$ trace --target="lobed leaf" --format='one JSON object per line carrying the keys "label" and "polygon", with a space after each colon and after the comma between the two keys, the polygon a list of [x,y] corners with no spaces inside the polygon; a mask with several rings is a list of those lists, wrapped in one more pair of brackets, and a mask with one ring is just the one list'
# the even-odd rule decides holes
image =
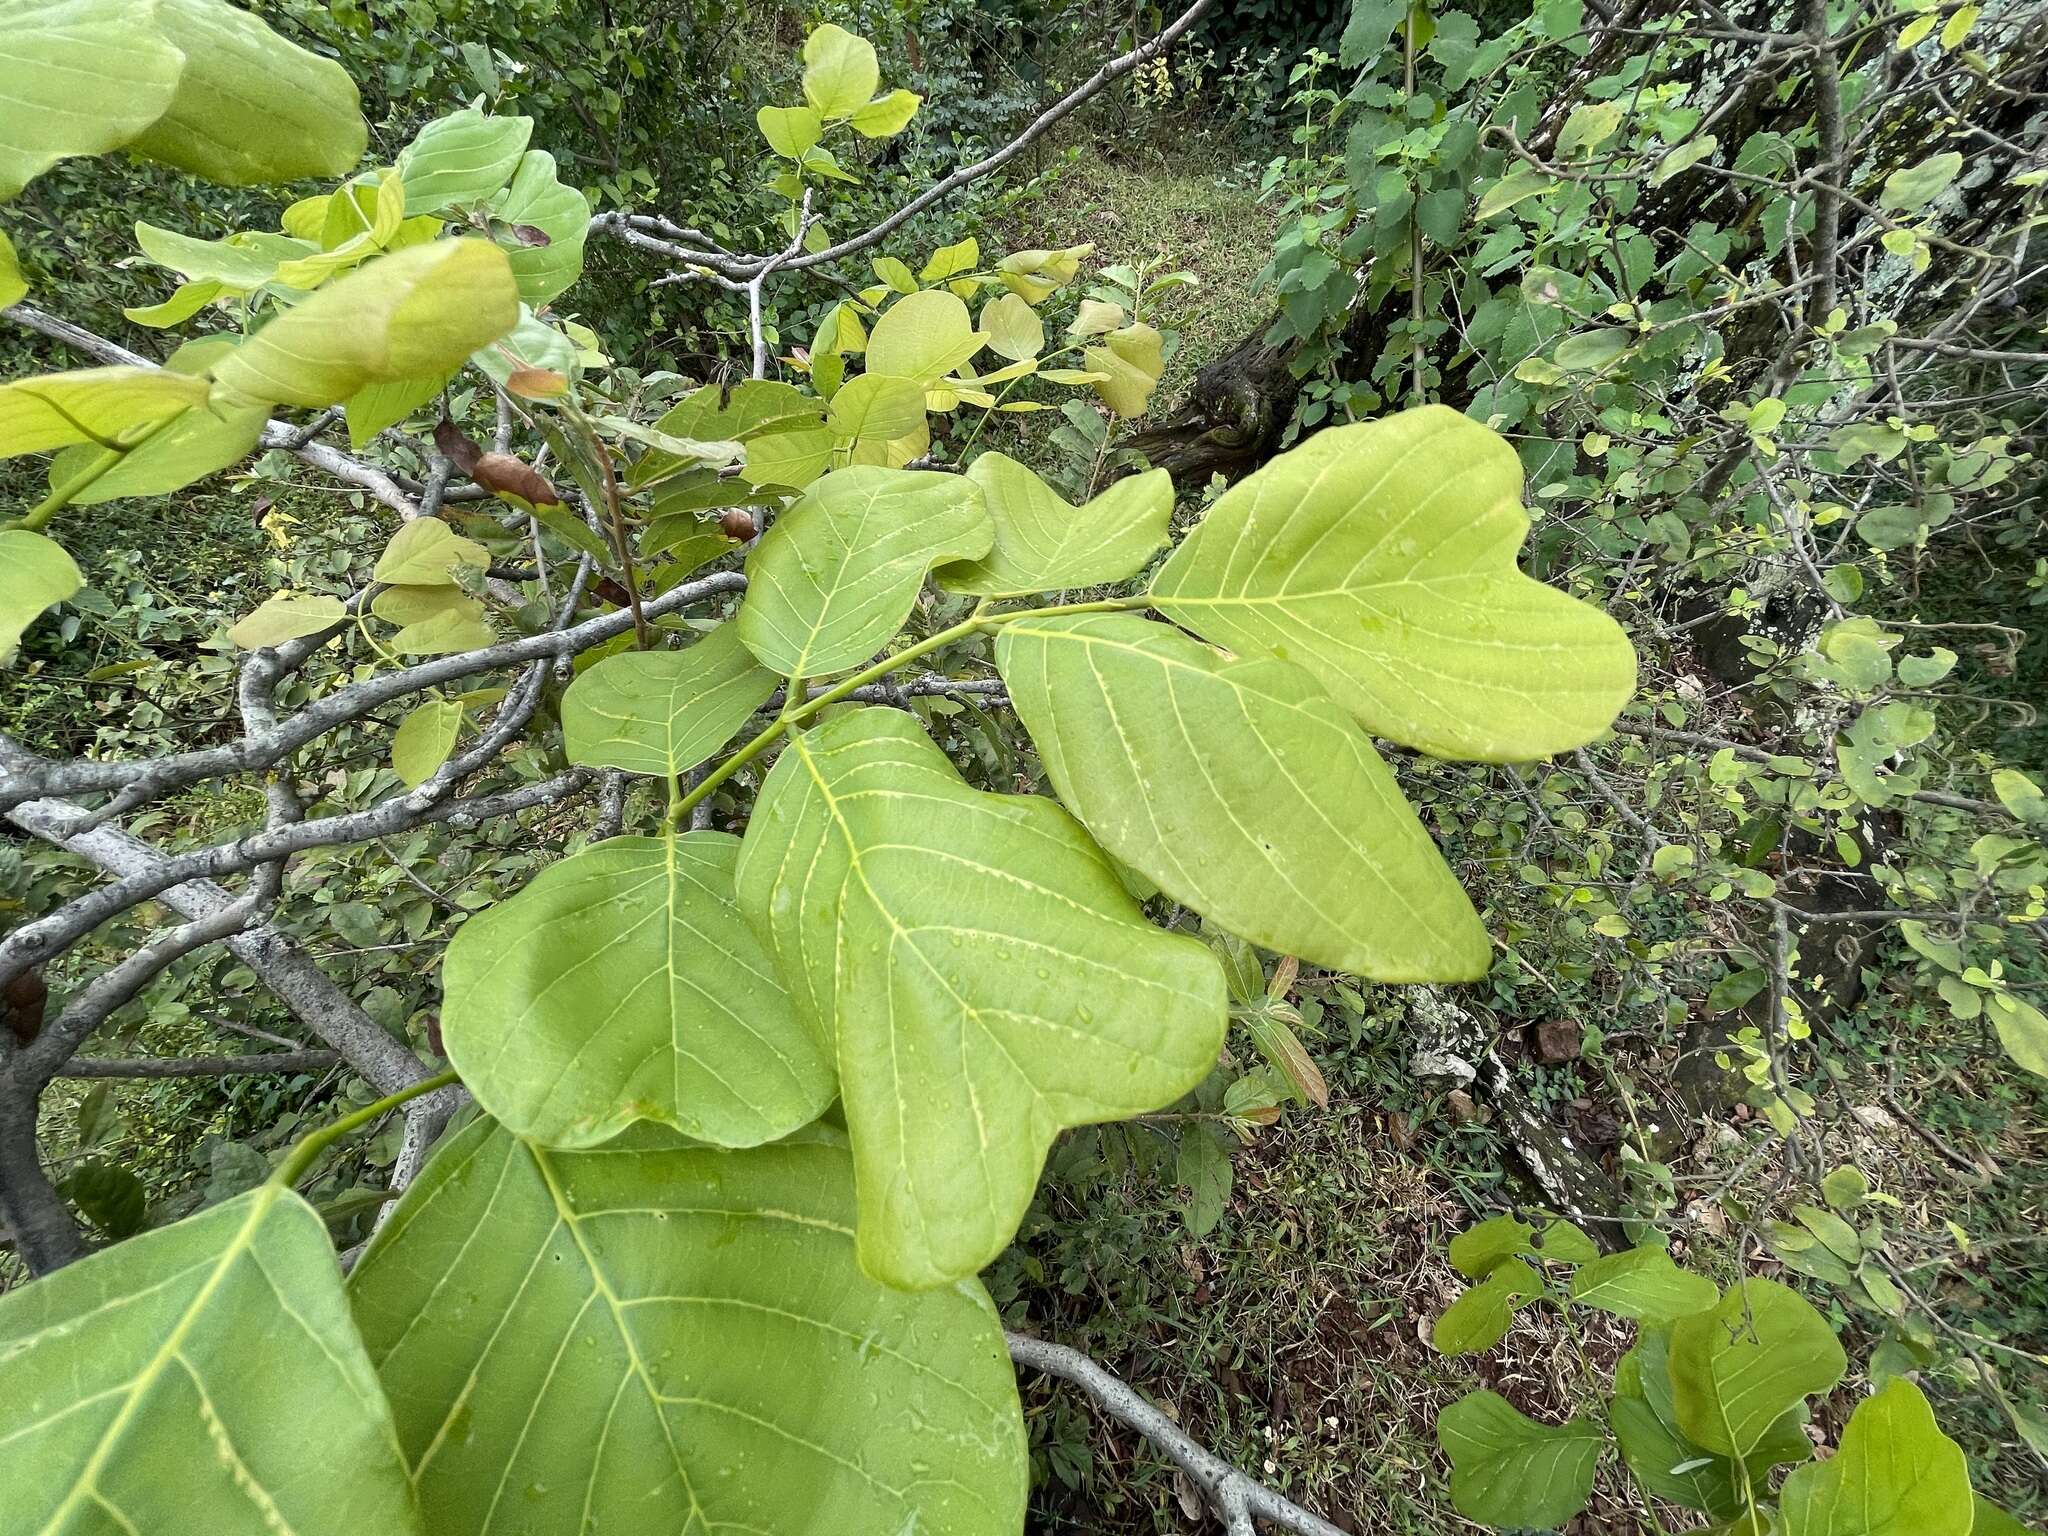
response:
{"label": "lobed leaf", "polygon": [[671,1536],[677,1532],[811,1530],[896,1531],[948,1536],[1012,1536],[1022,1525],[1028,1465],[1023,1423],[999,1322],[986,1293],[972,1281],[913,1297],[873,1283],[855,1265],[850,1162],[842,1140],[825,1131],[742,1153],[691,1146],[645,1127],[595,1151],[543,1150],[486,1121],[469,1126],[435,1155],[350,1278],[350,1299],[397,1414],[398,1432],[430,1530],[443,1536],[516,1529],[528,1536]]}
{"label": "lobed leaf", "polygon": [[681,651],[624,652],[604,658],[579,676],[563,697],[561,708],[565,753],[570,762],[665,777],[683,774],[728,742],[777,689],[778,675],[762,667],[741,643],[736,625],[724,624]]}
{"label": "lobed leaf", "polygon": [[929,568],[949,560],[978,557],[989,549],[994,532],[977,486],[957,475],[859,466],[830,473],[809,487],[762,537],[745,562],[749,588],[738,615],[738,636],[763,664],[786,676],[821,677],[852,667],[870,657],[903,626]]}
{"label": "lobed leaf", "polygon": [[1857,1406],[1833,1458],[1794,1470],[1781,1490],[1779,1515],[1781,1536],[1972,1536],[1974,1515],[1971,1485],[1963,1450],[1938,1429],[1932,1410],[1918,1387],[1900,1375]]}
{"label": "lobed leaf", "polygon": [[1056,791],[1109,852],[1215,923],[1261,946],[1381,981],[1470,980],[1486,973],[1491,944],[1470,903],[1368,739],[1300,667],[1268,659],[1234,661],[1166,626],[1130,615],[1024,619],[1004,626],[997,641],[998,665]]}
{"label": "lobed leaf", "polygon": [[819,1116],[834,1096],[831,1060],[794,1012],[783,980],[734,902],[733,871],[740,843],[728,834],[704,831],[680,836],[611,838],[547,867],[516,895],[469,919],[447,949],[442,1030],[450,1059],[484,1108],[518,1133],[552,1146],[593,1147],[638,1120],[651,1120],[718,1145],[751,1146],[783,1136]]}
{"label": "lobed leaf", "polygon": [[1621,628],[1604,613],[1520,573],[1513,558],[1530,526],[1520,506],[1520,461],[1499,435],[1442,406],[1427,406],[1373,422],[1323,430],[1228,491],[1163,566],[1150,589],[1161,612],[1240,655],[1288,659],[1307,669],[1372,732],[1438,756],[1515,762],[1568,750],[1604,732],[1635,686],[1635,654]]}
{"label": "lobed leaf", "polygon": [[[421,1525],[384,1394],[350,1318],[325,1225],[304,1201],[278,1184],[268,1184],[88,1257],[0,1299],[0,1440],[8,1467],[36,1476],[8,1476],[4,1528],[13,1531],[219,1532],[227,1536],[359,1536],[360,1532],[418,1533]],[[308,1426],[318,1426],[317,1454],[307,1445]]]}
{"label": "lobed leaf", "polygon": [[854,1159],[861,1267],[887,1284],[923,1289],[974,1274],[1009,1242],[1031,1199],[1046,1152],[1061,1128],[1153,1110],[1192,1088],[1215,1063],[1227,1007],[1221,971],[1204,945],[1148,925],[1108,861],[1066,813],[1047,799],[975,792],[908,714],[862,706],[794,736],[764,782],[736,871],[740,906],[767,942],[806,1021],[834,1048]]}
{"label": "lobed leaf", "polygon": [[1562,1426],[1543,1425],[1527,1418],[1495,1392],[1481,1390],[1452,1403],[1438,1418],[1438,1439],[1454,1465],[1450,1487],[1453,1504],[1466,1517],[1487,1525],[1546,1529],[1560,1525],[1584,1508],[1605,1441],[1595,1424],[1578,1418]]}
{"label": "lobed leaf", "polygon": [[986,452],[974,460],[964,476],[979,489],[994,527],[993,544],[980,560],[941,567],[933,578],[943,590],[983,596],[1021,596],[1119,581],[1136,574],[1167,541],[1174,498],[1170,475],[1159,469],[1120,479],[1081,508],[1068,504],[1029,468],[999,452]]}

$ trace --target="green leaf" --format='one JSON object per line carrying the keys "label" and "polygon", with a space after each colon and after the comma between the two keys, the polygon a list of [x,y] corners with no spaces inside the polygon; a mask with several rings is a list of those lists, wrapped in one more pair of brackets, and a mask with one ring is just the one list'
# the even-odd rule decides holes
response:
{"label": "green leaf", "polygon": [[1030,469],[998,451],[981,454],[966,471],[966,478],[979,488],[994,526],[994,542],[984,559],[942,567],[933,578],[943,590],[982,596],[1018,596],[1116,582],[1136,574],[1166,542],[1175,497],[1170,476],[1162,469],[1120,479],[1081,508],[1068,504]]}
{"label": "green leaf", "polygon": [[[1648,1328],[1617,1368],[1610,1417],[1624,1461],[1637,1482],[1657,1497],[1723,1519],[1733,1518],[1743,1507],[1739,1478],[1728,1458],[1714,1456],[1686,1439],[1676,1423],[1668,1365],[1669,1328]],[[1799,1442],[1801,1456],[1811,1451],[1794,1415],[1773,1434],[1787,1432]],[[1762,1484],[1769,1462],[1754,1466],[1754,1481]]]}
{"label": "green leaf", "polygon": [[1493,183],[1482,196],[1474,216],[1474,221],[1482,223],[1532,197],[1547,193],[1560,184],[1548,176],[1535,170],[1521,170],[1510,174]]}
{"label": "green leaf", "polygon": [[1562,1426],[1547,1426],[1528,1419],[1497,1393],[1479,1390],[1455,1402],[1438,1416],[1438,1439],[1454,1466],[1450,1486],[1453,1504],[1466,1517],[1487,1525],[1547,1529],[1561,1524],[1584,1508],[1605,1440],[1595,1424],[1578,1418]]}
{"label": "green leaf", "polygon": [[1716,1307],[1679,1320],[1672,1329],[1669,1364],[1676,1419],[1685,1437],[1709,1451],[1734,1458],[1751,1456],[1782,1416],[1810,1395],[1827,1391],[1840,1379],[1846,1364],[1844,1352],[1823,1317],[1797,1293],[1774,1281],[1753,1278],[1730,1287]]}
{"label": "green leaf", "polygon": [[456,206],[482,204],[507,186],[522,162],[532,130],[531,119],[521,116],[490,116],[476,108],[466,108],[425,125],[398,157],[396,166],[404,182],[406,210],[413,215],[432,213]]}
{"label": "green leaf", "polygon": [[922,384],[910,378],[867,372],[844,385],[831,399],[828,418],[831,428],[840,437],[878,443],[892,442],[924,427],[926,418],[925,390]]}
{"label": "green leaf", "polygon": [[978,1283],[909,1296],[866,1279],[855,1266],[850,1163],[842,1142],[824,1131],[741,1153],[687,1146],[645,1128],[595,1152],[544,1151],[482,1121],[464,1130],[435,1156],[356,1269],[349,1290],[364,1336],[397,1411],[399,1444],[414,1470],[427,1525],[438,1536],[476,1536],[512,1528],[531,1536],[816,1530],[1010,1536],[1022,1528],[1027,1472],[1025,1433],[998,1317]]}
{"label": "green leaf", "polygon": [[873,45],[830,22],[813,29],[804,46],[803,96],[826,119],[849,118],[868,104],[879,84],[879,69]]}
{"label": "green leaf", "polygon": [[400,627],[420,624],[443,615],[481,618],[481,611],[475,601],[452,584],[414,586],[408,585],[387,586],[372,599],[371,611],[374,616]]}
{"label": "green leaf", "polygon": [[74,595],[83,585],[83,578],[72,558],[59,544],[38,532],[24,529],[0,529],[0,666],[12,661],[23,633],[46,609]]}
{"label": "green leaf", "polygon": [[974,329],[965,303],[945,289],[924,289],[897,300],[875,321],[867,343],[866,366],[870,374],[891,375],[929,385],[969,361],[988,340]]}
{"label": "green leaf", "polygon": [[1133,616],[1107,614],[1016,621],[998,632],[997,664],[1057,793],[1109,852],[1215,923],[1263,947],[1382,981],[1470,980],[1486,973],[1492,950],[1475,912],[1368,739],[1300,667],[1267,659],[1233,661],[1164,625]]}
{"label": "green leaf", "polygon": [[384,430],[401,422],[422,406],[438,398],[450,380],[447,375],[382,381],[366,385],[348,397],[345,406],[351,446],[359,452]]}
{"label": "green leaf", "polygon": [[1017,361],[1035,358],[1043,350],[1045,338],[1043,321],[1034,309],[1017,294],[1006,292],[984,304],[980,318],[980,328],[988,339],[987,345],[999,355]]}
{"label": "green leaf", "polygon": [[1780,1495],[1780,1528],[1784,1536],[1972,1536],[1973,1516],[1970,1481],[1962,1449],[1940,1431],[1922,1391],[1905,1377],[1894,1377],[1880,1392],[1857,1406],[1833,1458],[1798,1469],[1789,1476]]}
{"label": "green leaf", "polygon": [[818,142],[822,132],[822,117],[816,109],[809,107],[789,107],[763,106],[757,110],[756,119],[758,128],[773,152],[797,161]]}
{"label": "green leaf", "polygon": [[733,901],[733,869],[740,842],[727,834],[705,831],[680,836],[611,838],[547,867],[515,896],[471,917],[446,953],[442,1026],[450,1060],[484,1108],[520,1134],[554,1146],[594,1147],[638,1120],[651,1120],[719,1145],[752,1146],[783,1136],[816,1118],[833,1098],[832,1063],[794,1012],[783,981]]}
{"label": "green leaf", "polygon": [[1200,1238],[1212,1232],[1226,1212],[1233,1181],[1232,1167],[1228,1151],[1202,1124],[1185,1126],[1176,1154],[1175,1181],[1190,1190],[1190,1201],[1181,1214],[1190,1235]]}
{"label": "green leaf", "polygon": [[9,84],[0,101],[0,201],[12,200],[40,172],[68,156],[105,154],[125,144],[165,113],[174,98],[186,59],[154,25],[154,6],[147,0],[42,0],[10,6],[0,36],[0,72]]}
{"label": "green leaf", "polygon": [[1597,1257],[1584,1264],[1573,1276],[1572,1300],[1626,1318],[1655,1324],[1682,1318],[1716,1305],[1718,1293],[1714,1284],[1703,1276],[1678,1268],[1665,1249],[1652,1244],[1619,1253]]}
{"label": "green leaf", "polygon": [[1983,1008],[1991,1018],[2001,1044],[2012,1060],[2026,1070],[2040,1076],[2048,1077],[2048,1015],[2021,998],[2004,992],[1987,992],[1983,998]]}
{"label": "green leaf", "polygon": [[280,245],[249,243],[240,235],[218,240],[202,239],[140,221],[134,225],[135,240],[150,261],[196,283],[213,282],[238,291],[250,291],[270,280],[283,259],[292,259],[312,253],[314,248],[304,242],[288,241]]}
{"label": "green leaf", "polygon": [[97,1158],[86,1158],[75,1164],[59,1188],[99,1230],[117,1241],[140,1232],[146,1221],[147,1193],[141,1181],[128,1169]]}
{"label": "green leaf", "polygon": [[75,443],[91,443],[103,448],[122,448],[172,418],[207,402],[209,387],[205,380],[167,370],[145,367],[114,366],[30,377],[0,386],[0,458],[46,452]]}
{"label": "green leaf", "polygon": [[412,247],[379,259],[328,284],[263,327],[215,367],[217,384],[245,399],[315,408],[343,401],[369,383],[450,374],[474,352],[509,331],[518,320],[520,301],[505,253],[486,239],[453,239]]}
{"label": "green leaf", "polygon": [[900,629],[910,613],[927,570],[948,560],[979,557],[988,550],[994,533],[977,486],[959,475],[864,466],[836,471],[813,484],[770,528],[746,559],[749,588],[738,615],[738,636],[765,665],[785,676],[823,677],[866,661]]}
{"label": "green leaf", "polygon": [[972,1275],[1004,1248],[1028,1208],[1046,1152],[1062,1128],[1154,1110],[1193,1088],[1216,1063],[1227,1007],[1221,972],[1205,945],[1149,926],[1103,855],[1064,811],[1047,799],[975,792],[908,714],[861,706],[793,737],[768,776],[752,816],[738,870],[739,904],[766,938],[805,1019],[836,1048],[842,1097],[855,1159],[861,1267],[886,1283],[916,1289]]}
{"label": "green leaf", "polygon": [[1621,106],[1614,102],[1596,102],[1579,105],[1569,114],[1556,142],[1557,153],[1568,159],[1602,144],[1620,128],[1623,114]]}
{"label": "green leaf", "polygon": [[1371,423],[1325,429],[1227,491],[1161,569],[1151,590],[1162,613],[1242,656],[1270,656],[1306,667],[1371,732],[1443,757],[1516,762],[1567,750],[1600,735],[1635,689],[1635,653],[1619,626],[1597,609],[1522,575],[1513,559],[1530,525],[1520,506],[1521,469],[1517,455],[1497,434],[1442,406],[1427,406]]}
{"label": "green leaf", "polygon": [[221,184],[239,186],[343,175],[354,169],[367,144],[368,129],[360,110],[357,88],[341,64],[288,42],[253,14],[221,0],[149,0],[155,29],[185,57],[174,95],[162,115],[127,144],[135,152]]}
{"label": "green leaf", "polygon": [[452,700],[430,699],[412,710],[400,724],[392,739],[392,764],[401,779],[408,787],[416,787],[427,780],[447,761],[455,746],[464,717],[463,704]]}
{"label": "green leaf", "polygon": [[490,201],[491,216],[509,225],[537,229],[548,237],[545,246],[516,241],[505,247],[521,300],[531,306],[541,306],[570,288],[582,273],[591,209],[585,194],[559,180],[556,162],[551,153],[530,150],[520,158],[509,185]]}
{"label": "green leaf", "polygon": [[922,98],[909,90],[898,88],[876,98],[854,112],[849,120],[856,132],[867,138],[887,138],[900,132],[908,125],[922,104]]}
{"label": "green leaf", "polygon": [[456,534],[439,517],[420,517],[404,524],[382,552],[373,571],[373,580],[390,585],[432,586],[454,584],[460,567],[483,572],[490,564],[489,552],[480,544]]}
{"label": "green leaf", "polygon": [[1963,155],[1950,151],[1927,157],[1912,166],[1893,171],[1887,178],[1880,193],[1879,203],[1882,208],[1897,212],[1914,212],[1924,207],[1951,184],[1963,166]]}
{"label": "green leaf", "polygon": [[27,294],[28,286],[23,276],[13,244],[4,231],[0,231],[0,308],[11,306]]}
{"label": "green leaf", "polygon": [[746,458],[741,470],[741,478],[751,487],[771,486],[797,490],[812,484],[829,466],[836,436],[830,429],[821,427],[816,429],[773,433],[746,443]]}
{"label": "green leaf", "polygon": [[2048,797],[2034,781],[2018,769],[2002,768],[1993,771],[1991,778],[1992,787],[2001,805],[2018,819],[2029,822],[2048,821]]}
{"label": "green leaf", "polygon": [[496,638],[486,622],[482,606],[473,599],[462,597],[425,618],[406,624],[388,642],[389,648],[401,655],[450,655],[489,646]]}
{"label": "green leaf", "polygon": [[625,652],[602,659],[573,682],[560,704],[565,754],[570,762],[665,777],[683,774],[728,742],[777,689],[778,675],[760,666],[741,642],[735,624],[724,624],[682,651]]}
{"label": "green leaf", "polygon": [[1520,1259],[1510,1258],[1496,1265],[1484,1280],[1464,1290],[1438,1320],[1430,1334],[1433,1347],[1447,1355],[1482,1352],[1497,1345],[1506,1333],[1514,1313],[1526,1301],[1544,1293],[1542,1285],[1534,1270]]}
{"label": "green leaf", "polygon": [[[655,430],[673,437],[695,441],[740,441],[750,449],[766,446],[768,437],[817,429],[825,418],[822,402],[780,381],[749,380],[726,390],[715,384],[697,389],[673,406],[654,423]],[[668,477],[687,467],[681,457],[655,452],[643,456],[630,471],[629,481],[637,489]]]}
{"label": "green leaf", "polygon": [[1491,1217],[1452,1237],[1446,1255],[1455,1270],[1470,1279],[1482,1279],[1507,1259],[1516,1256],[1535,1256],[1551,1262],[1574,1265],[1590,1262],[1598,1256],[1599,1250],[1579,1227],[1561,1218],[1550,1221],[1539,1235],[1525,1222],[1509,1215]]}
{"label": "green leaf", "polygon": [[1103,345],[1084,349],[1083,358],[1088,368],[1107,376],[1093,386],[1114,414],[1126,417],[1142,416],[1164,371],[1163,338],[1155,328],[1139,322],[1103,336]]}
{"label": "green leaf", "polygon": [[1660,186],[1715,154],[1719,147],[1717,137],[1711,133],[1693,138],[1667,153],[1658,161],[1656,169],[1650,178],[1649,186]]}
{"label": "green leaf", "polygon": [[228,631],[228,638],[241,649],[255,649],[275,646],[292,639],[324,630],[345,619],[348,613],[341,600],[330,596],[280,593],[268,599]]}
{"label": "green leaf", "polygon": [[[357,1536],[363,1532],[418,1533],[420,1525],[383,1392],[350,1320],[327,1230],[309,1205],[277,1184],[265,1185],[171,1226],[142,1234],[0,1297],[0,1438],[10,1468],[36,1475],[7,1477],[8,1531],[206,1531],[240,1536]],[[308,1426],[317,1426],[318,1454],[309,1453]]]}
{"label": "green leaf", "polygon": [[1992,1503],[1981,1495],[1974,1495],[1973,1500],[1973,1522],[1969,1529],[1971,1536],[2033,1536],[2032,1531],[2004,1509]]}
{"label": "green leaf", "polygon": [[1557,367],[1567,372],[1596,372],[1610,365],[1628,351],[1633,340],[1633,333],[1622,327],[1606,327],[1572,335],[1559,342],[1553,353],[1553,361]]}

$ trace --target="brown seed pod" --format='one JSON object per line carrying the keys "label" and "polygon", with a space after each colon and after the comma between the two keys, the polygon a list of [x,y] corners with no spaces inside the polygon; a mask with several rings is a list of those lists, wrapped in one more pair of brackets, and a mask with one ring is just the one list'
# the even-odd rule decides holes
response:
{"label": "brown seed pod", "polygon": [[26,1046],[36,1038],[43,1025],[48,999],[47,986],[37,972],[25,972],[12,980],[0,997],[0,1014],[4,1014],[6,1025],[20,1045]]}
{"label": "brown seed pod", "polygon": [[727,537],[742,542],[753,538],[757,530],[756,522],[751,512],[743,508],[732,508],[722,513],[719,520],[720,531]]}
{"label": "brown seed pod", "polygon": [[470,472],[476,483],[495,495],[533,507],[562,504],[562,498],[549,480],[516,456],[508,453],[490,452],[480,456]]}
{"label": "brown seed pod", "polygon": [[434,429],[433,439],[438,450],[464,475],[473,475],[483,451],[448,419],[444,418]]}

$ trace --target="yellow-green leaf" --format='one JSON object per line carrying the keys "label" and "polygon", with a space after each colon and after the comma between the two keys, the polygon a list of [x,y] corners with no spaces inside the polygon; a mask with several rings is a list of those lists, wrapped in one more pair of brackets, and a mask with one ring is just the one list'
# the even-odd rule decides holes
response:
{"label": "yellow-green leaf", "polygon": [[1327,429],[1273,461],[1221,497],[1157,575],[1151,591],[1161,612],[1241,656],[1269,656],[1305,667],[1373,733],[1443,757],[1516,762],[1568,750],[1603,732],[1635,688],[1635,653],[1619,626],[1600,610],[1521,574],[1514,557],[1530,526],[1520,504],[1521,470],[1517,455],[1496,433],[1442,406],[1428,406],[1369,423]]}
{"label": "yellow-green leaf", "polygon": [[433,517],[421,517],[405,523],[387,544],[373,571],[373,580],[390,585],[425,586],[453,584],[460,566],[482,572],[490,563],[489,553],[482,545],[454,533],[445,522]]}
{"label": "yellow-green leaf", "polygon": [[46,609],[74,595],[84,583],[73,558],[59,545],[39,532],[23,529],[0,530],[0,666],[12,660],[22,634]]}
{"label": "yellow-green leaf", "polygon": [[392,764],[401,779],[408,787],[415,787],[427,780],[447,761],[455,746],[464,717],[464,705],[454,700],[430,699],[409,712],[392,738]]}
{"label": "yellow-green leaf", "polygon": [[922,103],[922,98],[907,89],[896,89],[872,100],[854,112],[849,120],[856,132],[867,138],[886,138],[902,131],[915,115]]}
{"label": "yellow-green leaf", "polygon": [[873,45],[836,25],[828,23],[818,27],[808,36],[803,51],[804,62],[803,91],[806,99],[826,120],[851,117],[869,103],[879,83],[879,69]]}
{"label": "yellow-green leaf", "polygon": [[983,596],[1019,596],[1119,581],[1138,573],[1167,540],[1174,498],[1170,476],[1161,469],[1122,478],[1082,507],[1071,506],[1030,469],[1001,453],[988,451],[971,463],[964,477],[979,488],[995,529],[992,547],[982,559],[942,567],[934,577],[941,589]]}
{"label": "yellow-green leaf", "polygon": [[228,631],[229,640],[243,649],[255,649],[279,645],[286,641],[326,629],[346,618],[346,609],[339,599],[324,595],[281,593],[268,599]]}
{"label": "yellow-green leaf", "polygon": [[92,443],[104,448],[119,448],[133,443],[143,434],[191,408],[205,405],[210,387],[203,379],[156,368],[113,366],[19,379],[0,387],[0,458],[51,451],[74,443]]}

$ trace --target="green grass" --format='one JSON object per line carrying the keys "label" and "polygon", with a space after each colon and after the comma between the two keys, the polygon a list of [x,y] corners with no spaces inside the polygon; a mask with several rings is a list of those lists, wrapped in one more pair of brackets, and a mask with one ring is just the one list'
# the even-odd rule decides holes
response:
{"label": "green grass", "polygon": [[1086,141],[1069,151],[1076,157],[1053,165],[1041,180],[1040,189],[1020,202],[998,230],[1011,249],[1093,242],[1096,248],[1090,269],[1164,256],[1163,270],[1190,270],[1202,286],[1168,296],[1156,323],[1181,331],[1180,342],[1155,398],[1154,418],[1169,414],[1183,399],[1195,373],[1271,316],[1271,296],[1253,291],[1254,280],[1268,259],[1277,223],[1273,210],[1256,197],[1255,167],[1233,161],[1211,140],[1195,140],[1190,148],[1170,155],[1151,145],[1112,154],[1106,144]]}

